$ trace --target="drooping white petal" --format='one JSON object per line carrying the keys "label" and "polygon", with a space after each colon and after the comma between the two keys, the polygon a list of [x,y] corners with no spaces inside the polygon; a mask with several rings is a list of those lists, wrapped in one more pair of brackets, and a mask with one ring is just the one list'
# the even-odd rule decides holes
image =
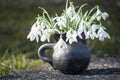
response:
{"label": "drooping white petal", "polygon": [[95,24],[94,23],[91,27],[93,31],[95,31],[100,28],[100,25]]}
{"label": "drooping white petal", "polygon": [[98,9],[96,13],[97,19],[99,22],[101,20],[102,16],[101,17],[102,13],[99,9]]}
{"label": "drooping white petal", "polygon": [[80,17],[79,14],[75,14],[70,20],[70,22],[76,21],[74,22],[76,22],[80,21]]}
{"label": "drooping white petal", "polygon": [[86,39],[90,39],[90,37],[93,41],[94,38],[98,38],[98,34],[97,36],[96,29],[97,31],[100,27],[100,25],[94,24],[89,28],[89,30],[87,32]]}
{"label": "drooping white petal", "polygon": [[102,14],[101,10],[99,9],[97,9],[96,15],[98,16]]}
{"label": "drooping white petal", "polygon": [[37,22],[35,23],[34,23],[29,34],[28,33],[27,39],[31,38],[30,39],[30,41],[33,41],[35,38],[38,43],[39,41],[39,36],[41,36],[40,27],[38,22]]}
{"label": "drooping white petal", "polygon": [[68,18],[72,18],[75,14],[75,9],[73,5],[72,5],[66,10],[66,14],[70,17]]}
{"label": "drooping white petal", "polygon": [[98,16],[97,19],[99,22],[101,20],[101,16]]}
{"label": "drooping white petal", "polygon": [[41,38],[42,43],[43,42],[46,41],[46,35],[42,35]]}
{"label": "drooping white petal", "polygon": [[91,33],[90,29],[87,33],[86,39],[90,39],[88,38],[94,39],[94,36],[92,31]]}
{"label": "drooping white petal", "polygon": [[29,33],[29,35],[27,37],[28,40],[30,37],[30,41],[32,41],[36,38],[35,37],[32,33]]}
{"label": "drooping white petal", "polygon": [[59,26],[61,26],[65,27],[65,23],[61,21],[59,21],[55,23]]}
{"label": "drooping white petal", "polygon": [[102,19],[107,20],[105,19],[109,17],[109,14],[105,12],[102,13],[99,9],[98,9],[96,13],[97,17],[97,20],[100,21]]}
{"label": "drooping white petal", "polygon": [[57,17],[53,19],[56,20],[55,26],[58,26],[61,31],[63,28],[64,27],[66,27],[66,20],[64,16],[60,16],[62,17]]}
{"label": "drooping white petal", "polygon": [[54,47],[55,48],[67,48],[67,45],[65,41],[61,38],[59,40]]}
{"label": "drooping white petal", "polygon": [[41,30],[46,30],[44,29],[48,27],[47,23],[43,22],[42,21],[40,25],[41,27],[40,26]]}
{"label": "drooping white petal", "polygon": [[78,29],[77,33],[78,31],[78,35],[82,40],[82,34],[83,32],[85,36],[87,36],[87,32],[86,27],[87,29],[88,25],[85,21],[82,20],[80,24],[79,25]]}
{"label": "drooping white petal", "polygon": [[107,17],[108,19],[109,15],[109,14],[105,12],[103,14],[102,12],[102,17],[105,21]]}
{"label": "drooping white petal", "polygon": [[41,41],[43,42],[47,40],[49,43],[50,41],[50,36],[55,33],[55,30],[53,29],[45,29],[43,32],[42,36],[41,37]]}
{"label": "drooping white petal", "polygon": [[77,37],[78,35],[76,31],[74,31],[73,34],[73,39],[76,43],[77,41]]}
{"label": "drooping white petal", "polygon": [[66,36],[67,38],[66,39],[66,43],[68,40],[71,45],[73,42],[77,42],[77,36],[78,36],[77,32],[72,29],[71,29],[67,32]]}
{"label": "drooping white petal", "polygon": [[100,27],[99,31],[98,29],[98,34],[97,34],[99,38],[99,40],[103,41],[105,37],[106,38],[110,39],[110,38],[109,34],[105,31],[103,27]]}
{"label": "drooping white petal", "polygon": [[39,36],[36,36],[36,42],[39,42]]}

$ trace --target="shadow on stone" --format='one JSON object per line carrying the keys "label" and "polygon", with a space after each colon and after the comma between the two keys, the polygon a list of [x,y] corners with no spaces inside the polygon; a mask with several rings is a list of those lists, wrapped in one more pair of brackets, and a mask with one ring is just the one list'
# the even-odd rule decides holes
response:
{"label": "shadow on stone", "polygon": [[107,69],[95,69],[87,70],[82,73],[79,74],[81,75],[112,75],[110,74],[119,75],[120,73],[120,68],[109,68]]}
{"label": "shadow on stone", "polygon": [[21,75],[16,75],[10,74],[12,75],[8,75],[0,77],[0,80],[13,80],[16,79],[14,80],[18,79],[19,80],[21,77]]}

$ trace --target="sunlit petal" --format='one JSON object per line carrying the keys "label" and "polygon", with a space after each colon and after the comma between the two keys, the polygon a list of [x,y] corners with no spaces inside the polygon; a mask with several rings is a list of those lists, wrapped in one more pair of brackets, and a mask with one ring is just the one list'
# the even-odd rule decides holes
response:
{"label": "sunlit petal", "polygon": [[67,48],[67,44],[66,43],[61,37],[54,47],[55,48],[64,48],[62,47]]}
{"label": "sunlit petal", "polygon": [[107,17],[108,19],[109,15],[109,14],[105,12],[103,14],[102,12],[102,17],[105,21]]}

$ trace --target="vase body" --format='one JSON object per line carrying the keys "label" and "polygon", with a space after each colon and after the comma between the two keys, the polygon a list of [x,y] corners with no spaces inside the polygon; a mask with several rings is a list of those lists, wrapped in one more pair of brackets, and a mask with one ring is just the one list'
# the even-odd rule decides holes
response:
{"label": "vase body", "polygon": [[52,60],[54,68],[59,70],[64,73],[69,74],[77,74],[85,70],[86,70],[87,66],[88,67],[90,60],[90,52],[88,47],[87,44],[85,44],[81,42],[75,42],[71,44],[67,44],[67,47],[58,48],[54,48],[53,58],[52,59],[54,60]]}
{"label": "vase body", "polygon": [[[88,47],[86,42],[81,40],[77,41],[79,42],[73,42],[72,44],[66,43],[67,45],[67,47],[64,46],[60,48],[56,47],[55,46],[54,48],[55,44],[49,43],[50,44],[45,44],[40,47],[38,51],[39,56],[42,60],[51,64],[54,68],[55,69],[61,71],[62,73],[69,74],[78,74],[82,72],[87,69],[88,66],[90,62],[90,51]],[[53,48],[53,52],[52,59],[47,57],[46,57],[44,53],[45,49],[50,49],[48,48]]]}

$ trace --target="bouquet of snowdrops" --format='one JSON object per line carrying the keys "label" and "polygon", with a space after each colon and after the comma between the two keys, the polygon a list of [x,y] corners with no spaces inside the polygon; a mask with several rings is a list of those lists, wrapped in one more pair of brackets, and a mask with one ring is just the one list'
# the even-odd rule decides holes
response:
{"label": "bouquet of snowdrops", "polygon": [[[27,37],[28,38],[29,38],[32,42],[35,38],[37,42],[41,41],[43,42],[47,40],[49,43],[50,41],[51,34],[52,35],[56,34],[60,34],[58,44],[64,44],[65,42],[69,42],[69,44],[72,44],[73,42],[77,42],[77,38],[78,36],[81,40],[83,38],[82,35],[83,32],[85,36],[85,39],[93,39],[97,38],[101,41],[103,41],[105,37],[110,39],[110,38],[109,34],[105,31],[107,29],[103,26],[102,21],[103,20],[107,20],[105,19],[109,17],[108,13],[104,12],[101,12],[100,8],[99,10],[99,6],[96,6],[90,10],[87,10],[87,11],[83,13],[82,9],[87,5],[85,4],[81,5],[81,6],[76,8],[73,4],[74,3],[70,2],[67,0],[66,5],[66,7],[62,14],[59,16],[58,17],[57,13],[55,17],[50,17],[47,11],[44,9],[40,7],[43,11],[43,12],[42,16],[38,15],[36,18],[36,22],[33,25],[30,32]],[[66,33],[66,40],[63,40],[61,36],[62,36],[63,33]]]}

